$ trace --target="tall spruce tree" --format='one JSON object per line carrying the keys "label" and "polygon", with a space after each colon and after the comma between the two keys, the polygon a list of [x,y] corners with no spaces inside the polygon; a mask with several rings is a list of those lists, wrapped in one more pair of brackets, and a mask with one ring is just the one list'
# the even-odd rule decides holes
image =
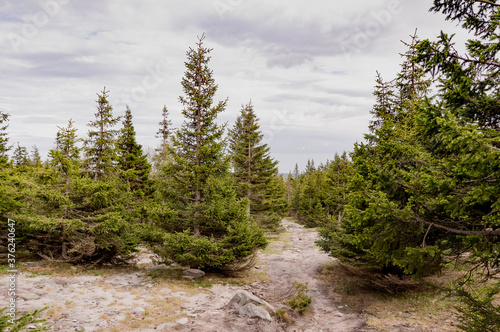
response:
{"label": "tall spruce tree", "polygon": [[[394,86],[393,81],[387,82],[384,81],[380,73],[377,70],[377,74],[375,90],[373,94],[377,101],[370,112],[373,118],[370,122],[369,128],[371,133],[375,133],[379,129],[380,129],[385,121],[394,120],[394,109],[395,97]],[[375,141],[376,137],[373,135],[368,138]]]}
{"label": "tall spruce tree", "polygon": [[254,217],[264,228],[276,228],[284,215],[287,207],[283,186],[279,186],[281,180],[277,178],[278,174],[278,162],[272,159],[270,155],[270,149],[267,145],[262,143],[263,136],[258,123],[259,120],[254,111],[251,102],[243,106],[234,126],[229,133],[229,145],[234,177],[238,196],[247,198],[250,203],[247,210],[247,215]]}
{"label": "tall spruce tree", "polygon": [[[442,236],[432,231],[426,233],[427,229],[422,223],[412,221],[421,211],[414,205],[416,197],[425,191],[421,181],[430,175],[424,173],[434,164],[422,140],[420,109],[424,103],[423,97],[429,84],[415,58],[415,35],[411,44],[407,44],[408,52],[401,55],[404,59],[401,71],[389,90],[377,78],[377,100],[373,112],[377,124],[370,127],[371,133],[366,135],[367,143],[357,143],[351,157],[353,162],[349,168],[348,192],[342,212],[343,216],[338,227],[325,228],[322,232],[323,239],[319,244],[343,260],[353,263],[362,263],[373,268],[392,273],[420,275],[434,272],[441,267],[443,255],[441,246]],[[388,102],[384,95],[393,97]]]}
{"label": "tall spruce tree", "polygon": [[156,138],[161,138],[162,142],[162,146],[163,148],[167,146],[169,142],[172,133],[172,129],[171,128],[172,122],[169,118],[169,112],[165,105],[162,110],[162,121],[159,122],[160,127],[156,134],[157,134]]}
{"label": "tall spruce tree", "polygon": [[149,175],[151,167],[147,160],[146,156],[142,150],[142,146],[136,142],[136,133],[133,124],[133,117],[131,111],[127,105],[123,122],[123,126],[120,132],[117,142],[118,165],[122,171],[122,176],[129,184],[132,190],[136,192],[140,190],[143,193],[147,191],[149,187]]}
{"label": "tall spruce tree", "polygon": [[184,107],[182,111],[185,120],[173,139],[172,156],[173,162],[167,167],[166,172],[171,174],[178,214],[178,220],[165,227],[174,232],[165,236],[163,255],[176,261],[193,266],[217,269],[230,269],[243,262],[259,248],[265,246],[266,242],[261,229],[255,224],[247,222],[245,201],[237,200],[229,174],[229,161],[224,154],[223,127],[216,123],[217,114],[225,110],[226,101],[221,101],[215,105],[213,100],[218,87],[215,83],[212,70],[208,67],[211,50],[203,46],[204,35],[198,41],[196,49],[190,48],[187,52],[186,71],[182,81],[184,95],[179,98]]}
{"label": "tall spruce tree", "polygon": [[120,118],[113,116],[113,109],[108,100],[109,96],[109,91],[104,87],[100,95],[98,92],[97,109],[94,121],[89,122],[88,126],[96,130],[88,130],[88,137],[85,141],[84,150],[86,159],[85,164],[88,171],[92,174],[94,181],[106,174],[112,172],[116,165],[117,160],[116,149],[116,135],[118,131],[112,128],[119,122]]}
{"label": "tall spruce tree", "polygon": [[416,202],[425,207],[426,215],[420,220],[436,232],[448,234],[447,240],[454,244],[453,253],[458,254],[468,251],[470,266],[476,267],[476,273],[483,272],[489,282],[480,288],[467,282],[456,289],[461,303],[458,308],[460,324],[458,328],[468,331],[500,331],[500,307],[494,303],[500,292],[500,284],[497,279],[500,262],[500,211],[499,207],[500,187],[500,88],[500,62],[499,58],[500,44],[498,1],[435,0],[431,11],[444,13],[447,20],[455,21],[474,37],[466,42],[466,54],[462,54],[454,48],[453,37],[442,31],[437,41],[422,40],[417,46],[418,59],[425,68],[440,78],[439,104],[425,107],[421,125],[426,128],[423,137],[427,139],[427,147],[431,151],[437,167],[431,188],[435,190],[427,201],[423,197]]}
{"label": "tall spruce tree", "polygon": [[226,174],[228,170],[228,162],[223,154],[224,144],[222,137],[225,129],[216,123],[217,115],[225,110],[227,100],[218,103],[213,106],[213,99],[218,88],[213,77],[213,72],[208,66],[211,50],[203,46],[204,34],[199,40],[196,49],[190,48],[187,53],[188,61],[184,63],[187,69],[181,83],[185,95],[178,98],[184,107],[182,111],[185,119],[181,127],[173,138],[173,148],[175,152],[173,156],[175,167],[177,171],[176,181],[179,186],[180,200],[187,205],[192,205],[192,208],[185,210],[182,217],[192,226],[195,234],[200,233],[200,208],[204,198],[203,191],[208,179],[212,176],[220,176]]}
{"label": "tall spruce tree", "polygon": [[153,170],[153,174],[156,176],[160,174],[161,169],[163,165],[167,164],[170,160],[169,153],[169,149],[171,145],[172,141],[172,137],[173,129],[171,128],[172,124],[170,118],[168,109],[164,106],[162,110],[162,121],[159,122],[160,128],[156,133],[156,137],[161,139],[161,146],[155,150],[155,154],[152,158]]}

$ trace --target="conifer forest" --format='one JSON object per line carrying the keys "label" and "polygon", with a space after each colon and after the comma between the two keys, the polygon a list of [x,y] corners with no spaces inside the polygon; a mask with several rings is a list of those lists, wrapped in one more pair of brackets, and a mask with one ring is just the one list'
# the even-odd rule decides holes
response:
{"label": "conifer forest", "polygon": [[[386,286],[392,296],[404,294],[404,283],[424,285],[429,278],[439,279],[446,273],[457,273],[457,277],[441,286],[444,295],[452,298],[457,331],[500,331],[500,59],[500,5],[495,1],[459,0],[435,0],[431,9],[471,34],[463,52],[457,51],[454,36],[441,32],[437,40],[421,39],[417,29],[405,42],[396,77],[388,77],[374,68],[373,94],[375,102],[369,112],[372,118],[362,141],[355,143],[350,151],[334,151],[328,160],[310,160],[304,170],[297,167],[288,174],[278,173],[278,163],[265,141],[258,114],[262,111],[248,97],[239,110],[228,110],[227,99],[219,99],[217,79],[211,65],[210,35],[199,35],[186,52],[179,104],[182,110],[183,124],[173,129],[171,118],[174,105],[159,107],[156,134],[159,147],[149,153],[136,140],[133,108],[117,109],[113,107],[113,86],[96,91],[94,115],[90,110],[86,133],[76,129],[73,119],[62,119],[48,157],[10,141],[8,121],[17,115],[0,112],[0,228],[3,274],[8,270],[10,237],[15,227],[6,221],[15,221],[17,263],[25,259],[80,267],[99,266],[110,267],[123,265],[143,247],[166,261],[219,276],[237,275],[253,268],[261,252],[268,250],[274,235],[283,233],[282,220],[286,218],[319,232],[316,245],[346,268],[391,279],[395,282]],[[234,123],[221,124],[217,117],[224,112],[239,112]],[[38,313],[29,313],[17,319],[18,326],[35,323]],[[7,314],[0,321],[0,331],[17,331]],[[297,287],[297,299],[304,296],[306,287]]]}

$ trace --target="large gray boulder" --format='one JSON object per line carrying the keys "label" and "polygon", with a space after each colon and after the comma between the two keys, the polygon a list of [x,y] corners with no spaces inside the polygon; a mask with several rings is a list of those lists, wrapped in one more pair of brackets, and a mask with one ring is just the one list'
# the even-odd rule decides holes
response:
{"label": "large gray boulder", "polygon": [[275,312],[275,308],[265,301],[261,299],[247,291],[239,290],[233,297],[228,304],[229,307],[234,309],[238,314],[250,317],[255,317],[267,320],[272,321],[271,317],[270,312]]}

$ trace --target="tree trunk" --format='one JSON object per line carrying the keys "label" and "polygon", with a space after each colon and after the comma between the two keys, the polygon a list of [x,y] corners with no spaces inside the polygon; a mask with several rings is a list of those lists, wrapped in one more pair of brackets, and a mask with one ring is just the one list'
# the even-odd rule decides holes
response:
{"label": "tree trunk", "polygon": [[[202,107],[198,101],[197,108],[197,117],[196,128],[197,132],[196,137],[196,173],[196,181],[195,198],[195,202],[196,210],[194,216],[194,224],[193,231],[196,236],[200,233],[199,228],[199,214],[198,207],[201,203],[201,190],[198,176],[198,172],[200,168],[200,161],[201,139],[201,133],[200,135],[201,127],[201,117]],[[202,73],[202,69],[201,56],[198,65],[198,97],[202,96],[201,95]],[[198,51],[201,53],[201,50]]]}
{"label": "tree trunk", "polygon": [[248,204],[247,211],[247,216],[250,216],[251,210],[250,204],[251,202],[251,156],[252,158],[251,151],[251,142],[249,139],[248,146],[248,171],[247,169],[248,174],[247,181],[248,186],[247,193],[247,198],[249,202]]}

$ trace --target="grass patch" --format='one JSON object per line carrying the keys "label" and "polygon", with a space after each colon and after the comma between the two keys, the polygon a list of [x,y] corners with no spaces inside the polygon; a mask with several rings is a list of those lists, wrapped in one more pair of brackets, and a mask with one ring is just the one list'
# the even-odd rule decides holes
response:
{"label": "grass patch", "polygon": [[49,319],[52,321],[56,321],[61,319],[64,318],[63,315],[64,310],[62,307],[56,306],[54,307],[52,307],[47,310],[44,315],[44,318]]}
{"label": "grass patch", "polygon": [[158,298],[150,301],[148,306],[144,309],[147,311],[143,314],[138,314],[128,313],[121,322],[108,331],[114,332],[136,330],[140,330],[148,328],[155,328],[164,323],[172,323],[183,317],[188,317],[185,313],[180,313],[180,305],[185,302],[181,298],[175,297],[168,298]]}
{"label": "grass patch", "polygon": [[[16,264],[15,269],[26,274],[26,276],[32,278],[42,276],[65,277],[71,277],[83,275],[106,276],[110,276],[119,274],[138,272],[142,270],[133,265],[105,265],[101,266],[83,265],[73,265],[68,263],[64,263],[47,261],[40,261],[38,266],[27,266],[23,264]],[[0,274],[7,274],[11,268],[7,265],[0,265]]]}

